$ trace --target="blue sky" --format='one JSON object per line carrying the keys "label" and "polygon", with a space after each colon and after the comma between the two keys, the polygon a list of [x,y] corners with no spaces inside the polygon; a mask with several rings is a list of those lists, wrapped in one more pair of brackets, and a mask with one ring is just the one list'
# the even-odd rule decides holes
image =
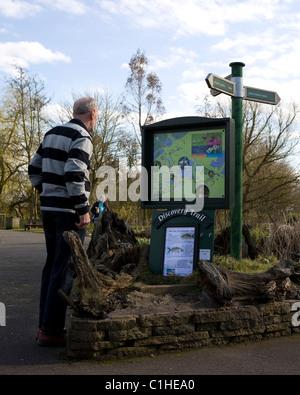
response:
{"label": "blue sky", "polygon": [[20,64],[44,80],[48,93],[53,97],[52,105],[71,96],[72,91],[81,92],[88,90],[111,90],[117,96],[122,93],[128,74],[127,65],[132,55],[139,49],[144,50],[152,68],[158,75],[163,85],[162,96],[168,117],[195,114],[196,97],[210,92],[204,80],[210,72],[223,76],[230,73],[229,63],[233,61],[245,62],[244,75],[244,85],[277,91],[283,101],[289,102],[294,100],[300,103],[300,0],[110,0],[0,0],[0,79],[11,76],[13,63]]}

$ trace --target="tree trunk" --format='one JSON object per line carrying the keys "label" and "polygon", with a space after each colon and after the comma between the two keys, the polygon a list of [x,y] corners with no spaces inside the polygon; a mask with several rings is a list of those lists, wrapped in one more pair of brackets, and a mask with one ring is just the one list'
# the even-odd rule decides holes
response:
{"label": "tree trunk", "polygon": [[87,313],[96,317],[101,317],[106,312],[110,311],[117,303],[114,293],[124,290],[132,284],[133,279],[129,274],[122,273],[112,278],[97,271],[91,264],[78,234],[74,231],[70,231],[68,232],[64,232],[64,238],[70,247],[73,259],[70,265],[77,275],[78,287],[79,291],[78,292],[77,311],[83,313]]}
{"label": "tree trunk", "polygon": [[227,305],[236,300],[252,301],[279,301],[285,299],[287,294],[292,288],[290,276],[300,276],[300,267],[298,263],[291,260],[284,260],[263,273],[254,274],[250,274],[235,272],[219,267],[210,262],[201,260],[199,263],[200,280],[206,291],[212,299],[222,305]]}
{"label": "tree trunk", "polygon": [[86,252],[82,245],[79,235],[74,231],[64,232],[64,238],[70,247],[73,258],[70,265],[77,275],[78,287],[78,300],[76,303],[78,313],[88,314],[95,317],[99,317],[121,305],[126,305],[126,299],[124,298],[129,292],[129,287],[133,284],[134,280],[138,275],[140,269],[148,264],[149,245],[137,246],[137,241],[131,228],[112,211],[104,211],[96,223],[89,246]]}
{"label": "tree trunk", "polygon": [[141,254],[146,254],[141,249],[148,249],[148,246],[138,246],[133,230],[128,226],[124,220],[118,218],[118,215],[112,211],[104,211],[96,222],[90,243],[87,250],[88,257],[92,265],[99,271],[105,273],[108,271],[119,273],[123,270],[125,266],[131,264],[133,269],[140,263],[140,258]]}

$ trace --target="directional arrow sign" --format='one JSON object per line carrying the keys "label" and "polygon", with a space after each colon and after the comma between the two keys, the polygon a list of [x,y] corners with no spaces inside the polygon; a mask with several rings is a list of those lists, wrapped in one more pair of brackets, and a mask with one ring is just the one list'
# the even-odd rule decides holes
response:
{"label": "directional arrow sign", "polygon": [[[219,95],[223,92],[218,91],[214,89],[211,89],[210,91],[212,96],[214,96],[214,97]],[[227,76],[226,75],[225,79],[230,81],[232,76],[231,74]]]}
{"label": "directional arrow sign", "polygon": [[206,78],[206,82],[208,86],[212,89],[222,93],[224,93],[231,96],[235,96],[236,84],[226,79],[216,75],[212,73],[210,73]]}
{"label": "directional arrow sign", "polygon": [[264,103],[268,104],[277,105],[280,101],[281,100],[279,96],[276,92],[259,89],[245,86],[244,89],[244,99],[246,100]]}

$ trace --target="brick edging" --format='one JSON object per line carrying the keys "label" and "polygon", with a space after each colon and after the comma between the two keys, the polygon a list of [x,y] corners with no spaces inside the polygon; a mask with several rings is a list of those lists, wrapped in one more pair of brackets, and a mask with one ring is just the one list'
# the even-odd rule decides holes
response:
{"label": "brick edging", "polygon": [[292,306],[295,301],[283,301],[264,304],[184,311],[173,313],[159,313],[139,315],[132,315],[109,318],[102,320],[95,320],[73,316],[70,317],[70,326],[67,345],[67,353],[69,357],[80,359],[109,360],[154,355],[166,352],[200,348],[210,346],[226,345],[287,335],[300,331],[300,327],[293,327],[292,322],[292,316],[296,313],[291,311]]}

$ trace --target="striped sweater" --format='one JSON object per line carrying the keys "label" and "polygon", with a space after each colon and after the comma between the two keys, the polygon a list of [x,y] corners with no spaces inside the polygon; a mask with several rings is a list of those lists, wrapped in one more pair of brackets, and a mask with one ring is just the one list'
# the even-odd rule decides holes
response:
{"label": "striped sweater", "polygon": [[92,153],[92,138],[85,125],[78,119],[73,119],[68,123],[54,128],[47,132],[40,146],[29,165],[28,170],[29,177],[32,185],[40,192],[41,210],[52,211],[59,211],[75,213],[82,215],[89,212],[89,203],[90,185],[89,178],[90,160]]}

